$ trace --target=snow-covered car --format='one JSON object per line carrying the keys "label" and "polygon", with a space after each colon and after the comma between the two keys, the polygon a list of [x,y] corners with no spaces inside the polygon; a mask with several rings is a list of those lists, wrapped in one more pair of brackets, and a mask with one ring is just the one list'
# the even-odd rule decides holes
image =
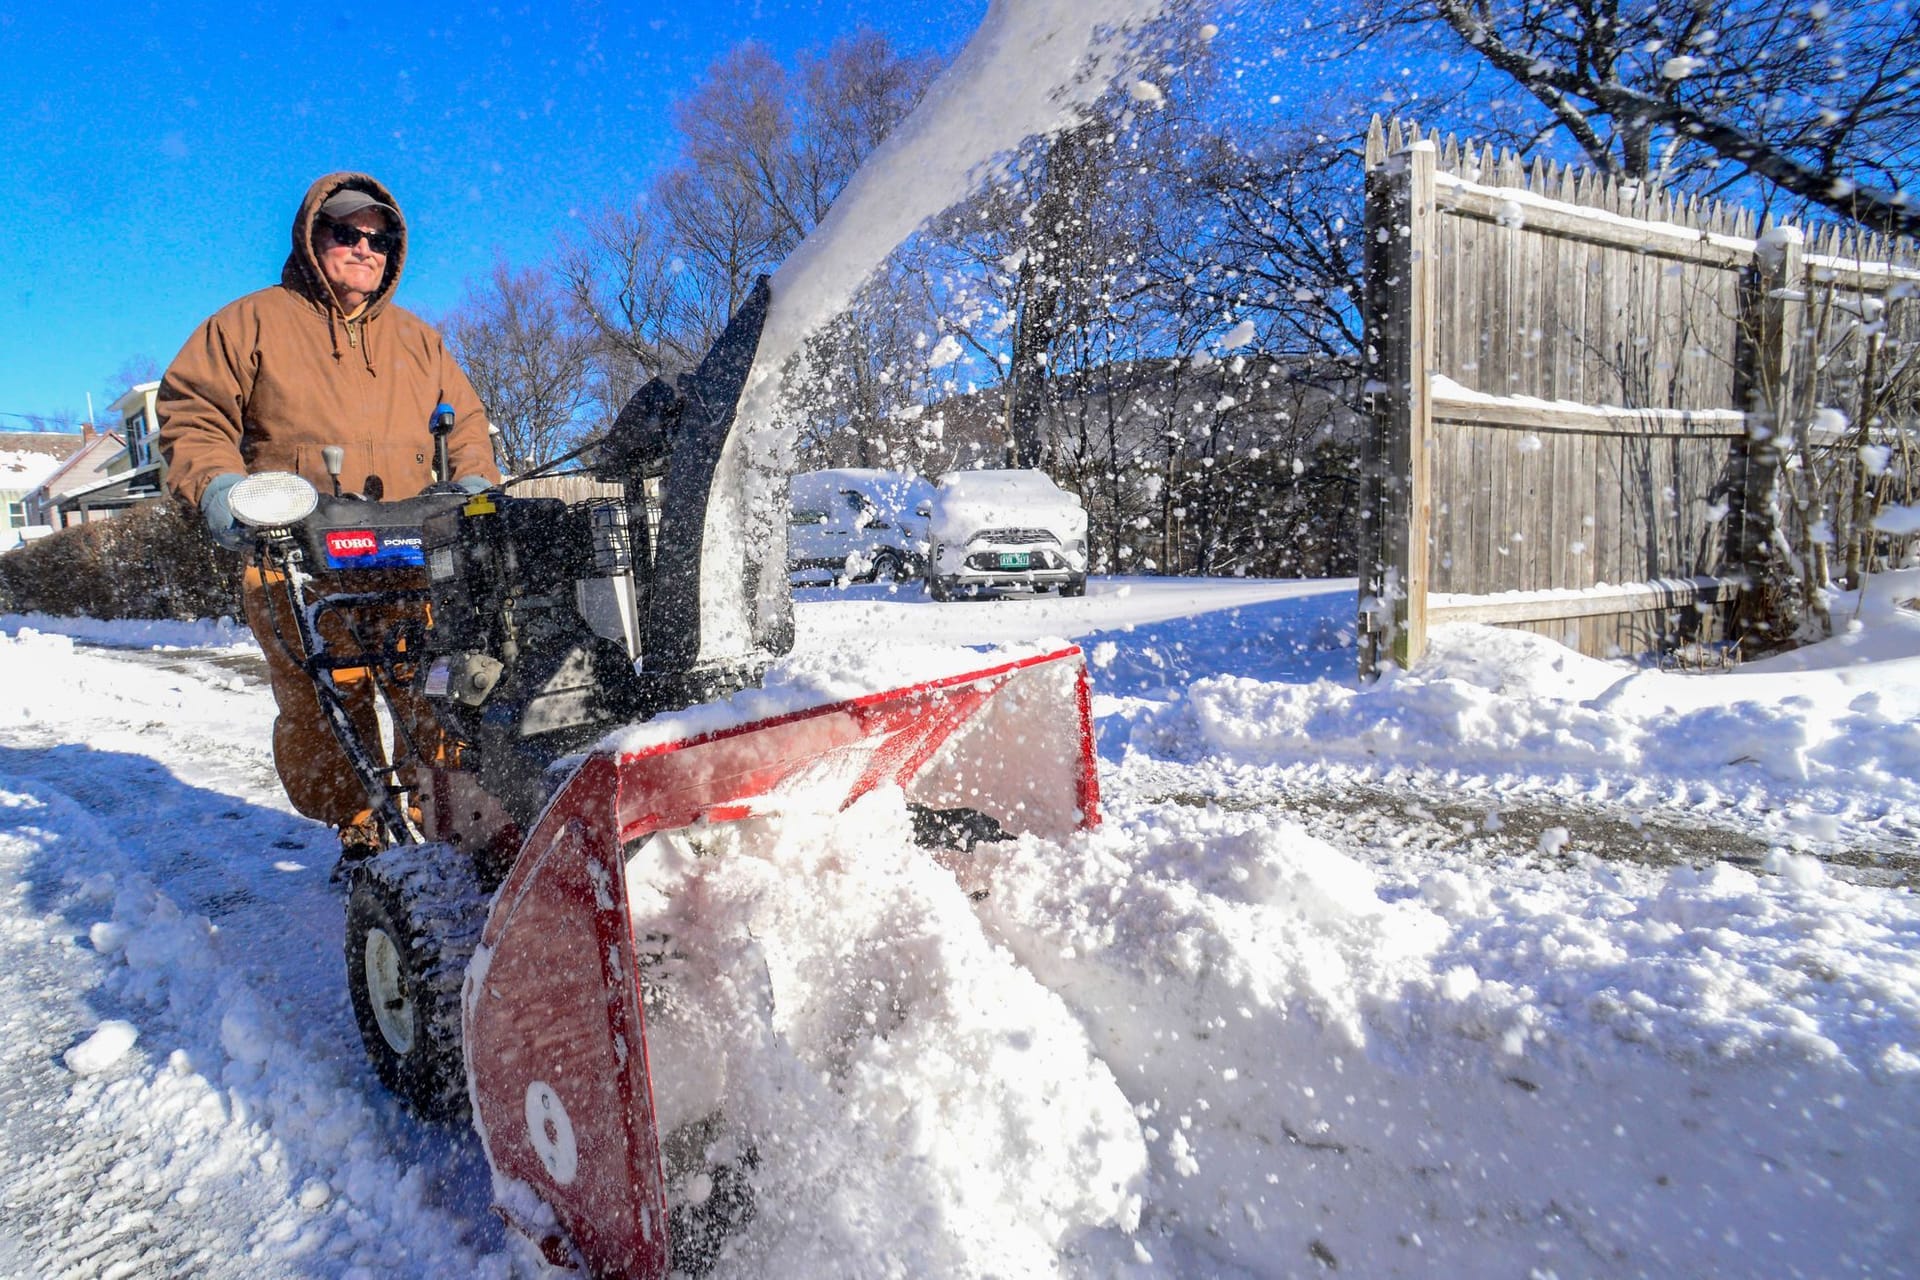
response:
{"label": "snow-covered car", "polygon": [[928,550],[928,521],[925,511],[934,491],[930,483],[915,473],[868,468],[845,468],[799,473],[790,480],[789,569],[797,581],[891,581],[918,577],[923,572]]}
{"label": "snow-covered car", "polygon": [[930,510],[933,557],[927,571],[929,592],[936,601],[993,590],[1037,591],[1055,587],[1065,597],[1085,594],[1087,565],[1087,515],[1078,498],[1058,487],[1045,473],[1035,470],[970,470],[947,474],[937,486]]}

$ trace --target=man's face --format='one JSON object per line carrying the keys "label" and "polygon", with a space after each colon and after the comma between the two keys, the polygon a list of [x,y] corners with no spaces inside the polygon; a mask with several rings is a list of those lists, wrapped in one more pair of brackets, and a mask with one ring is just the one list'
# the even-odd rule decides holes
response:
{"label": "man's face", "polygon": [[346,233],[335,234],[335,226],[369,234],[382,233],[389,229],[386,215],[379,210],[368,208],[354,213],[341,220],[320,219],[315,222],[315,249],[323,276],[342,305],[350,311],[360,305],[379,288],[386,269],[388,255],[375,250],[366,235],[356,236],[351,246],[337,243]]}

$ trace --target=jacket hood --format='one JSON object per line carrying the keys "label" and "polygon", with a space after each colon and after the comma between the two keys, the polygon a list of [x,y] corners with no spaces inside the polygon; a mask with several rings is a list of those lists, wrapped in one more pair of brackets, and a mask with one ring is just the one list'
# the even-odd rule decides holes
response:
{"label": "jacket hood", "polygon": [[320,270],[319,260],[312,247],[313,229],[323,203],[341,189],[352,188],[370,194],[400,215],[395,230],[401,234],[401,243],[388,258],[382,283],[366,304],[364,315],[370,317],[382,309],[397,287],[408,247],[404,216],[389,189],[368,174],[352,172],[336,172],[321,177],[309,187],[293,222],[291,251],[282,271],[281,283],[330,313],[340,309]]}

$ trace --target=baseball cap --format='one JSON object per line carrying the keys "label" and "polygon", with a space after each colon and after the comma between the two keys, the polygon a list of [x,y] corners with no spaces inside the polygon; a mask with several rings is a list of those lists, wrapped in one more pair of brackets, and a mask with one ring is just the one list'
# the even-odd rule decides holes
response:
{"label": "baseball cap", "polygon": [[369,208],[377,209],[384,213],[397,227],[401,220],[397,210],[366,191],[350,187],[339,190],[324,201],[319,210],[321,215],[334,220],[342,219]]}

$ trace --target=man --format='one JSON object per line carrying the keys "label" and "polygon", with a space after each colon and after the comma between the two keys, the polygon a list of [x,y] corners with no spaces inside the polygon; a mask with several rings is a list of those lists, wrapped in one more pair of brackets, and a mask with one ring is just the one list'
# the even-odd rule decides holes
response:
{"label": "man", "polygon": [[[321,451],[330,444],[343,450],[342,488],[374,499],[413,497],[434,482],[430,417],[442,402],[457,412],[447,451],[455,482],[474,493],[499,482],[483,407],[436,330],[391,302],[406,257],[407,229],[391,192],[367,174],[341,172],[324,176],[311,185],[293,221],[291,251],[277,285],[248,294],[213,314],[186,343],[164,375],[158,398],[159,444],[168,465],[167,484],[177,500],[198,509],[216,538],[233,547],[245,543],[228,507],[228,493],[247,472],[295,471],[327,493],[333,487]],[[288,647],[296,633],[273,576],[252,565],[242,585],[247,618],[266,655],[278,712],[274,732],[275,767],[296,810],[339,829],[344,859],[363,857],[381,845],[363,790],[326,723],[313,689]],[[429,707],[405,692],[395,706],[399,726],[425,759],[440,749],[440,737]],[[370,672],[364,669],[337,674],[365,741],[380,743]],[[326,632],[330,647],[352,645],[343,627]]]}

